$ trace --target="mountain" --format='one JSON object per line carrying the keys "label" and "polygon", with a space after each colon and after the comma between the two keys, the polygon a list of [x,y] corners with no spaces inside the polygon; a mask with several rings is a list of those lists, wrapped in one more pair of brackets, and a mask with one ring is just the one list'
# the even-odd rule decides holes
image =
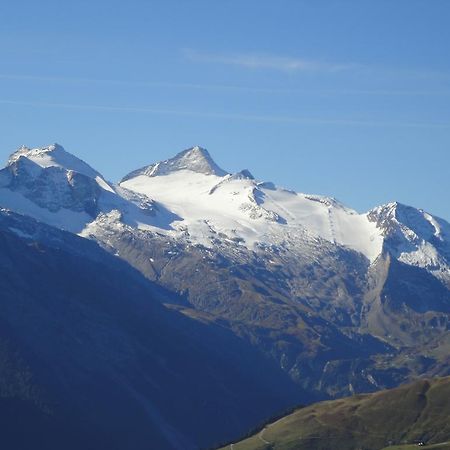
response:
{"label": "mountain", "polygon": [[173,158],[144,167],[133,172],[124,177],[123,181],[142,175],[150,177],[154,177],[160,175],[167,175],[179,171],[187,170],[205,175],[215,175],[221,177],[228,174],[214,162],[207,150],[198,146],[196,146],[181,152]]}
{"label": "mountain", "polygon": [[186,450],[210,447],[224,439],[235,438],[259,421],[271,414],[307,398],[280,368],[237,337],[221,324],[207,319],[194,320],[161,304],[169,299],[177,304],[176,296],[149,281],[123,261],[100,248],[96,243],[5,210],[0,210],[0,414],[2,429],[0,440],[2,448],[25,450],[33,448],[52,449],[175,449]]}
{"label": "mountain", "polygon": [[[331,198],[294,192],[257,179],[247,170],[231,174],[220,168],[205,149],[193,146],[172,158],[131,172],[116,186],[75,158],[65,165],[58,155],[44,158],[58,163],[37,163],[35,153],[59,154],[59,145],[43,149],[21,149],[0,173],[0,205],[48,224],[96,241],[106,250],[126,261],[148,279],[178,295],[163,300],[191,318],[218,321],[236,336],[267,356],[309,395],[321,398],[339,396],[391,387],[418,376],[446,375],[450,373],[448,350],[450,343],[450,224],[424,211],[396,203],[380,206],[362,215]],[[80,178],[81,189],[69,180]]]}
{"label": "mountain", "polygon": [[376,223],[384,238],[384,244],[388,253],[403,263],[417,267],[424,268],[430,273],[449,287],[450,283],[449,271],[450,257],[450,223],[422,211],[396,202],[376,208],[369,213],[370,219]]}
{"label": "mountain", "polygon": [[[281,245],[285,239],[306,239],[315,237],[346,246],[363,254],[372,261],[381,251],[382,240],[375,223],[369,220],[368,215],[360,215],[329,198],[299,194],[283,189],[277,188],[271,183],[258,182],[247,170],[236,174],[228,174],[211,161],[209,154],[197,147],[179,153],[175,158],[131,173],[124,177],[119,186],[155,199],[177,215],[180,219],[172,223],[175,232],[184,232],[186,228],[192,241],[210,247],[214,247],[214,241],[218,238],[233,240],[251,250],[256,246]],[[297,250],[304,250],[297,245]],[[309,234],[303,238],[302,234]]]}
{"label": "mountain", "polygon": [[319,450],[339,450],[358,449],[375,450],[386,449],[405,450],[417,448],[419,442],[423,448],[448,450],[450,446],[450,424],[448,418],[450,414],[450,377],[419,381],[394,389],[367,395],[360,395],[311,405],[296,411],[268,425],[249,438],[222,449],[247,450]]}
{"label": "mountain", "polygon": [[157,212],[161,215],[166,215],[168,220],[176,218],[160,206],[158,211],[152,201],[146,197],[126,190],[107,182],[100,174],[83,161],[68,153],[58,143],[46,147],[33,149],[22,147],[11,155],[5,168],[0,171],[0,190],[1,206],[31,217],[58,228],[76,233],[80,232],[100,214],[118,212],[122,221],[131,226],[144,228],[149,225],[164,226],[155,216]]}

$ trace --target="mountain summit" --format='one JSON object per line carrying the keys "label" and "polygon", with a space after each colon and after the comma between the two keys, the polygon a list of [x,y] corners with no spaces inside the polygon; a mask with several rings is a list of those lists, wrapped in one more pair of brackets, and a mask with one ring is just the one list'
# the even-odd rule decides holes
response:
{"label": "mountain summit", "polygon": [[228,174],[227,172],[220,168],[214,161],[207,150],[199,146],[194,146],[179,153],[173,158],[150,165],[137,170],[130,173],[123,178],[122,182],[140,175],[144,175],[150,177],[154,177],[160,175],[167,175],[174,172],[182,170],[186,170],[207,175],[214,175],[222,177]]}
{"label": "mountain summit", "polygon": [[77,233],[82,231],[90,222],[102,214],[107,214],[113,211],[126,222],[134,224],[138,222],[144,224],[152,220],[152,209],[151,200],[116,187],[105,180],[102,175],[82,160],[71,154],[58,144],[43,147],[31,148],[22,146],[9,157],[6,167],[0,170],[0,206],[24,215],[30,216],[40,221],[62,229]]}
{"label": "mountain summit", "polygon": [[36,164],[42,168],[57,167],[79,173],[94,179],[98,177],[102,178],[101,175],[86,163],[80,159],[69,153],[60,145],[56,143],[45,147],[31,148],[24,146],[20,147],[18,150],[11,154],[8,161],[7,166],[11,166],[17,163],[20,158],[24,158]]}

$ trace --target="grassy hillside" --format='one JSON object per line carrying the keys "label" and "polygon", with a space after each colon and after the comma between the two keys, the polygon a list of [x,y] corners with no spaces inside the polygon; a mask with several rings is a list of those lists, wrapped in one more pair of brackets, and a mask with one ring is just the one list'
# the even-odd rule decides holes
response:
{"label": "grassy hillside", "polygon": [[439,449],[442,450],[450,450],[450,442],[445,442],[445,443],[426,445],[422,446],[418,446],[417,444],[406,445],[390,446],[383,449],[381,450],[416,450],[419,448],[425,450]]}
{"label": "grassy hillside", "polygon": [[[249,438],[237,443],[223,447],[223,449],[244,450],[312,450],[318,449],[349,450],[353,449],[376,450],[385,449],[394,450],[408,450],[414,448],[430,448],[450,449],[450,409],[450,377],[419,381],[393,389],[365,395],[359,395],[332,401],[318,403],[301,409],[267,426],[262,430]],[[419,447],[415,444],[422,441],[427,445]]]}

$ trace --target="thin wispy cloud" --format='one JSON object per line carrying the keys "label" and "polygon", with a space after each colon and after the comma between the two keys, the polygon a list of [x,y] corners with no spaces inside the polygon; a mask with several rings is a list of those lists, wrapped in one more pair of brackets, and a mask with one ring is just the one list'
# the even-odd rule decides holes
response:
{"label": "thin wispy cloud", "polygon": [[280,123],[312,126],[317,125],[346,126],[364,127],[415,128],[427,128],[450,129],[450,122],[404,122],[369,120],[363,120],[347,118],[326,118],[291,116],[262,115],[200,111],[185,110],[179,109],[165,109],[146,107],[125,106],[66,103],[36,102],[19,101],[7,99],[0,99],[0,104],[16,106],[43,108],[53,108],[83,110],[125,113],[138,113],[187,117],[192,117],[210,119],[218,119],[275,123]]}
{"label": "thin wispy cloud", "polygon": [[184,58],[189,61],[197,63],[205,63],[237,66],[249,69],[264,69],[275,70],[280,72],[332,74],[341,73],[356,74],[369,80],[386,79],[401,81],[408,79],[419,81],[443,81],[448,82],[450,79],[450,72],[446,71],[432,70],[420,68],[388,67],[373,65],[367,63],[349,62],[334,62],[296,57],[274,55],[252,54],[221,54],[207,53],[192,49],[183,49],[182,52]]}
{"label": "thin wispy cloud", "polygon": [[233,85],[198,83],[186,83],[166,82],[147,80],[129,80],[76,77],[59,77],[43,75],[5,74],[0,74],[0,79],[22,82],[59,83],[70,84],[116,86],[131,87],[129,88],[170,89],[224,91],[247,93],[252,93],[280,95],[289,94],[311,96],[311,95],[334,96],[355,96],[359,95],[376,96],[446,96],[450,95],[450,89],[445,89],[429,90],[425,89],[411,90],[400,89],[396,90],[392,89],[313,89],[264,87],[238,85]]}
{"label": "thin wispy cloud", "polygon": [[322,62],[323,61],[292,57],[268,55],[250,54],[238,54],[224,55],[203,53],[193,49],[184,49],[183,54],[186,59],[196,62],[215,63],[238,66],[255,69],[261,68],[289,72],[337,72],[349,70],[354,70],[361,66],[357,64],[349,63]]}

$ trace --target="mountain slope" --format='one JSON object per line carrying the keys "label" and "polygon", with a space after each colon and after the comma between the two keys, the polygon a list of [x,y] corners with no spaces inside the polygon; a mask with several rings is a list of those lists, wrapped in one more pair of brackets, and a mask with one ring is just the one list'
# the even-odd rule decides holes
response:
{"label": "mountain slope", "polygon": [[[331,397],[391,387],[416,376],[449,374],[448,349],[450,345],[449,224],[425,212],[396,203],[381,206],[365,214],[359,214],[330,198],[292,192],[255,179],[248,170],[229,175],[217,165],[206,150],[196,147],[183,151],[173,158],[144,167],[126,176],[118,187],[108,182],[108,189],[97,184],[97,171],[86,172],[84,163],[63,165],[62,158],[52,157],[62,181],[56,186],[47,163],[35,171],[28,166],[37,162],[36,153],[53,154],[59,147],[40,149],[22,149],[0,173],[0,205],[96,241],[108,251],[125,260],[149,279],[180,295],[165,300],[190,317],[217,321],[273,360],[297,383],[315,397]],[[74,177],[88,177],[80,184],[99,188],[77,190],[70,181]],[[60,222],[58,214],[77,214],[77,218]],[[47,198],[42,192],[53,194]]]}
{"label": "mountain slope", "polygon": [[[180,217],[166,234],[163,246],[171,249],[161,253],[154,237],[129,230],[115,234],[106,223],[88,228],[99,241],[112,240],[122,256],[149,277],[186,295],[189,303],[195,308],[229,319],[233,329],[270,353],[291,376],[302,385],[334,396],[395,385],[406,377],[424,374],[449,373],[441,359],[450,338],[450,303],[448,254],[450,225],[422,211],[396,203],[377,208],[362,216],[331,199],[287,191],[271,184],[259,182],[248,172],[222,176],[200,173],[185,166],[160,175],[138,171],[124,178],[122,186],[152,197]],[[134,239],[122,237],[127,233],[134,234]]]}
{"label": "mountain slope", "polygon": [[[255,435],[232,446],[233,450],[313,450],[317,449],[328,450],[346,450],[362,448],[369,450],[376,450],[396,444],[425,442],[430,444],[450,441],[450,405],[448,401],[450,397],[450,377],[419,381],[394,389],[373,394],[356,396],[343,399],[315,404],[301,409],[267,426]],[[229,444],[223,450],[231,448]]]}
{"label": "mountain slope", "polygon": [[0,214],[0,324],[0,415],[3,424],[0,439],[2,447],[20,450],[33,448],[116,449],[194,449],[207,447],[224,438],[235,436],[272,413],[300,400],[300,392],[283,372],[219,324],[192,320],[162,306],[161,302],[174,295],[149,282],[119,259],[102,250],[95,243],[3,210]]}

